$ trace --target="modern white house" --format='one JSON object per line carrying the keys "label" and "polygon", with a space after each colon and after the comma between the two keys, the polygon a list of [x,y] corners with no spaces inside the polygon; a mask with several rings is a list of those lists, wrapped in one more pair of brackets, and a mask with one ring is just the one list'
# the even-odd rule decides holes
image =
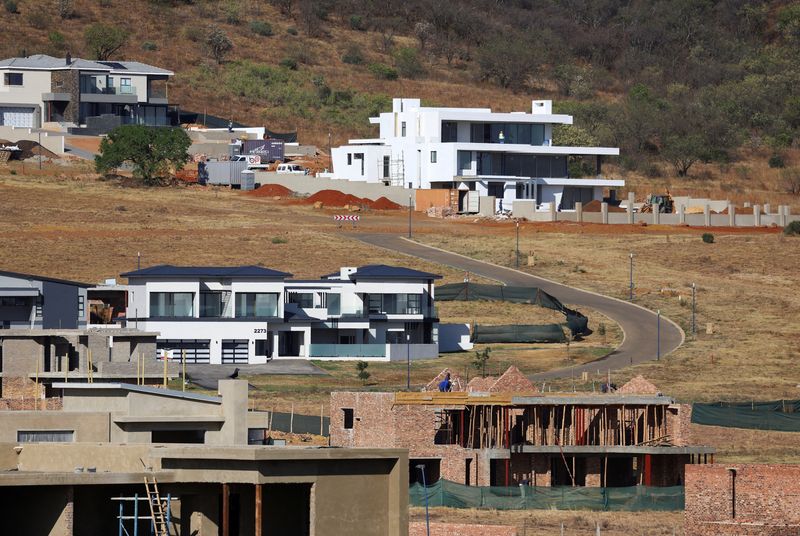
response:
{"label": "modern white house", "polygon": [[93,61],[70,57],[60,58],[40,54],[31,56],[10,58],[0,61],[0,126],[39,128],[48,122],[71,126],[91,125],[93,118],[105,117],[111,119],[110,123],[160,126],[168,124],[166,82],[174,72],[135,61]]}
{"label": "modern white house", "polygon": [[[470,191],[477,192],[477,196],[494,196],[499,204],[501,199],[509,210],[516,199],[535,199],[539,210],[549,210],[549,204],[555,204],[558,210],[573,210],[574,203],[602,199],[604,190],[624,186],[623,180],[608,180],[600,177],[602,157],[619,155],[619,148],[555,146],[552,142],[554,125],[572,125],[572,116],[552,113],[552,100],[532,101],[531,112],[497,113],[488,108],[461,108],[423,107],[419,99],[394,98],[392,111],[370,118],[370,122],[379,126],[379,137],[368,139],[351,139],[349,144],[332,149],[333,172],[324,176],[331,178],[378,183],[414,189],[454,189],[460,192],[460,207],[464,205]],[[567,161],[570,156],[595,157],[597,177],[589,179],[569,177]]]}
{"label": "modern white house", "polygon": [[434,282],[442,276],[406,268],[381,265],[342,268],[317,280],[292,280],[290,274],[257,266],[223,267],[188,267],[160,265],[121,274],[128,279],[125,327],[160,333],[156,346],[161,351],[170,351],[174,359],[185,358],[187,363],[247,364],[264,363],[273,358],[400,360],[438,357],[438,320],[434,302]]}

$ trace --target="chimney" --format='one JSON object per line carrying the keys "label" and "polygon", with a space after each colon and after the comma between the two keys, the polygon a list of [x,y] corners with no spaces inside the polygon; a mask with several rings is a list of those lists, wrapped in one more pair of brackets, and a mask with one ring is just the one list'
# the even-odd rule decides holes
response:
{"label": "chimney", "polygon": [[68,66],[70,66],[72,62],[71,54],[68,52],[67,52],[65,60],[65,64]]}

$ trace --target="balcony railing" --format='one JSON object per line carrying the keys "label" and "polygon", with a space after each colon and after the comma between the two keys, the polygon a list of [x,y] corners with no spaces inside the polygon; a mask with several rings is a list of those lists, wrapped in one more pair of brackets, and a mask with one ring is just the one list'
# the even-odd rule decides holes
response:
{"label": "balcony railing", "polygon": [[387,347],[385,344],[310,344],[309,351],[310,357],[356,358],[379,357],[386,357]]}
{"label": "balcony railing", "polygon": [[136,88],[133,86],[107,87],[99,87],[91,85],[81,87],[81,93],[86,94],[122,95],[136,95]]}

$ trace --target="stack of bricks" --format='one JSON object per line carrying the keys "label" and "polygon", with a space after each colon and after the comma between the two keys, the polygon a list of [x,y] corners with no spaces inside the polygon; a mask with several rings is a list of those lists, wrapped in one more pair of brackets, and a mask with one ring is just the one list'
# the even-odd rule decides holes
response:
{"label": "stack of bricks", "polygon": [[716,464],[712,465],[686,465],[685,498],[686,502],[684,531],[686,536],[744,535],[749,536],[795,536],[800,534],[800,466],[794,465],[759,464]]}

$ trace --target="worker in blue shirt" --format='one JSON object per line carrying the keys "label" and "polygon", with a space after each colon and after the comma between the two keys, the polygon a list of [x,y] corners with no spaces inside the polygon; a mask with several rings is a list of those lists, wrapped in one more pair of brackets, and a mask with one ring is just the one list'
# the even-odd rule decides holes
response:
{"label": "worker in blue shirt", "polygon": [[439,383],[438,388],[440,392],[450,392],[452,387],[452,386],[450,378],[450,373],[448,372],[443,380]]}

